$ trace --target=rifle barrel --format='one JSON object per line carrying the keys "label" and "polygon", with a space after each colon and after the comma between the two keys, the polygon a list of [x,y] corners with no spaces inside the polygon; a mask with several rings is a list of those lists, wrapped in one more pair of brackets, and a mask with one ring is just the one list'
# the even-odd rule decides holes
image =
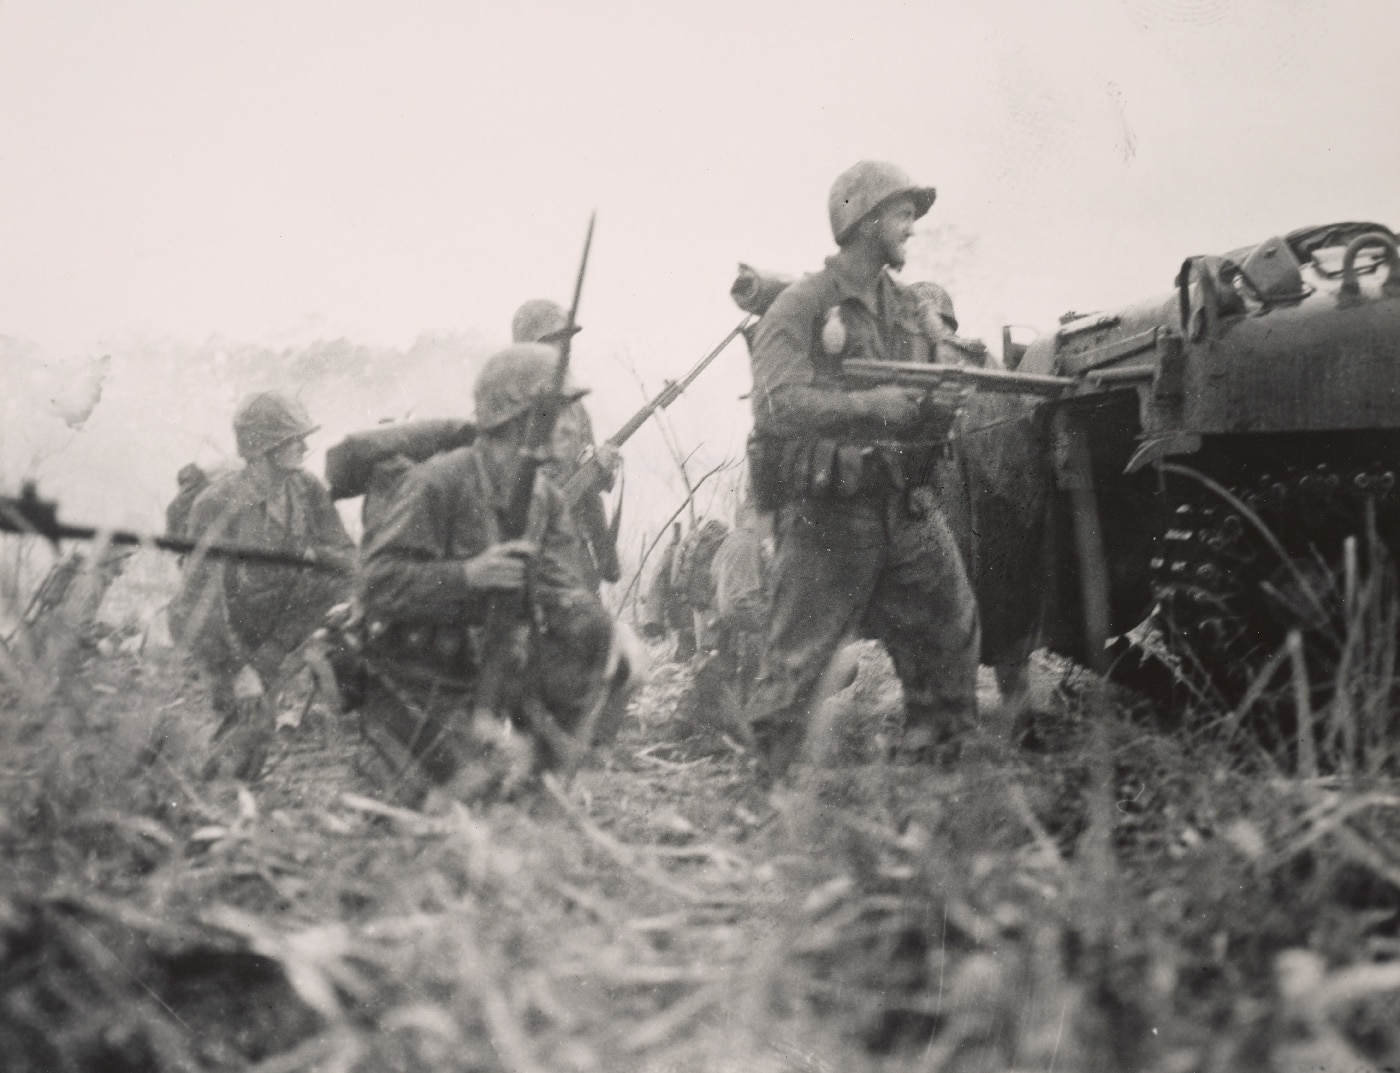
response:
{"label": "rifle barrel", "polygon": [[1053,399],[1061,397],[1078,383],[1072,378],[1015,371],[933,363],[889,362],[864,359],[852,359],[842,362],[841,375],[843,379],[865,385],[896,384],[922,388],[967,387],[983,392],[1030,395]]}
{"label": "rifle barrel", "polygon": [[56,536],[61,539],[94,540],[104,538],[116,545],[133,546],[149,545],[162,550],[179,554],[199,554],[214,559],[225,559],[265,565],[289,566],[323,572],[338,573],[343,569],[340,565],[324,560],[309,558],[298,554],[253,547],[203,542],[117,529],[108,531],[86,526],[65,525],[60,525]]}
{"label": "rifle barrel", "polygon": [[[722,340],[703,357],[678,381],[668,383],[660,392],[649,400],[611,436],[605,442],[614,447],[620,447],[646,423],[657,410],[668,408],[703,372],[750,324],[755,318],[750,315],[741,320]],[[599,477],[599,465],[591,459],[564,483],[562,491],[566,503],[573,505]]]}
{"label": "rifle barrel", "polygon": [[41,500],[32,484],[26,486],[21,497],[0,496],[0,532],[41,537],[55,544],[60,540],[105,541],[122,546],[151,546],[161,550],[182,554],[198,554],[217,559],[227,559],[267,565],[291,566],[323,572],[340,573],[346,569],[343,563],[332,559],[324,560],[301,554],[252,547],[205,542],[126,530],[73,525],[60,522],[57,516],[57,503],[49,500]]}

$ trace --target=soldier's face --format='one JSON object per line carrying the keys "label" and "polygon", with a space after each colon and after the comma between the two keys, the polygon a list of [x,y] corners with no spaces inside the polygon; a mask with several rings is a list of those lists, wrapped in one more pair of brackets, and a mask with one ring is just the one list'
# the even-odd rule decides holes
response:
{"label": "soldier's face", "polygon": [[[546,337],[562,331],[567,327],[567,318],[562,315],[553,315],[542,321],[538,326],[534,334],[534,341],[539,342],[545,341]],[[552,340],[549,345],[554,345]]]}
{"label": "soldier's face", "polygon": [[913,232],[917,217],[913,198],[904,197],[892,201],[881,209],[874,222],[876,240],[887,264],[896,269],[904,267],[906,258],[905,247]]}
{"label": "soldier's face", "polygon": [[301,469],[308,452],[308,448],[305,439],[295,439],[281,445],[270,452],[267,457],[275,469],[282,472],[290,472]]}

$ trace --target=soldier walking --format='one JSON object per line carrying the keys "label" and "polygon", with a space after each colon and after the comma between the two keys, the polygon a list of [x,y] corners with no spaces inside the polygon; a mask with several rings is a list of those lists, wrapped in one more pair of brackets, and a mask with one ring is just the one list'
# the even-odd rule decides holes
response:
{"label": "soldier walking", "polygon": [[[382,789],[414,806],[436,785],[471,790],[489,782],[493,739],[472,720],[473,699],[488,638],[482,636],[490,604],[505,599],[518,605],[513,621],[533,624],[525,651],[519,651],[500,714],[525,732],[539,721],[526,709],[539,703],[563,732],[575,733],[591,722],[597,738],[608,738],[621,720],[634,667],[607,612],[579,570],[583,550],[558,489],[542,473],[536,474],[532,512],[544,521],[538,543],[502,539],[502,522],[533,410],[550,398],[558,356],[553,346],[518,343],[494,355],[482,369],[474,388],[478,437],[472,445],[437,455],[410,469],[364,540],[367,691],[362,710],[364,730],[379,755]],[[536,741],[546,764],[552,760],[549,741]],[[574,403],[584,392],[566,385],[565,394]]]}
{"label": "soldier walking", "polygon": [[252,395],[238,407],[233,422],[237,449],[246,466],[211,482],[195,499],[184,524],[184,535],[194,541],[281,552],[336,564],[339,574],[203,557],[197,550],[186,562],[181,588],[170,609],[172,634],[188,647],[208,677],[214,709],[222,719],[215,736],[220,748],[211,764],[227,758],[230,773],[243,779],[258,776],[276,725],[272,703],[286,657],[309,639],[329,608],[347,596],[355,559],[355,548],[321,481],[303,468],[309,435],[317,430],[299,401],[276,391]]}
{"label": "soldier walking", "polygon": [[754,434],[750,450],[751,475],[761,507],[776,509],[773,607],[756,687],[746,709],[765,778],[782,778],[801,747],[814,690],[833,654],[846,636],[862,635],[883,641],[904,688],[905,723],[893,749],[896,760],[937,763],[954,757],[959,737],[975,719],[979,624],[975,600],[952,534],[927,487],[936,462],[945,454],[954,411],[925,405],[920,394],[893,385],[853,391],[840,385],[840,364],[846,358],[903,361],[931,361],[935,341],[929,337],[919,297],[889,274],[904,265],[906,240],[936,198],[933,188],[916,186],[902,170],[888,163],[862,161],[839,176],[830,191],[829,216],[838,249],[821,270],[785,288],[751,332]]}

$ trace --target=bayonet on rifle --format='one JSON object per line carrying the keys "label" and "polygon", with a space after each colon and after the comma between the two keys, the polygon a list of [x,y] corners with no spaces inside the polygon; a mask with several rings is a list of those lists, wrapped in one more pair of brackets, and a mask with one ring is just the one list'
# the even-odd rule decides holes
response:
{"label": "bayonet on rifle", "polygon": [[514,539],[525,535],[530,525],[530,510],[537,471],[548,458],[556,422],[562,406],[564,385],[567,378],[573,336],[578,333],[577,316],[596,220],[596,212],[590,218],[566,327],[547,338],[559,351],[549,399],[532,409],[524,447],[518,455],[508,507],[502,520],[502,534],[505,539]]}
{"label": "bayonet on rifle", "polygon": [[[507,541],[525,536],[538,543],[544,534],[540,531],[547,519],[531,510],[538,468],[548,459],[568,371],[572,338],[577,332],[577,316],[597,214],[591,214],[566,326],[548,340],[560,350],[549,398],[532,408],[524,443],[517,456],[510,499],[501,523],[501,537]],[[526,765],[519,755],[519,746],[504,731],[499,712],[508,674],[512,667],[516,638],[522,623],[517,600],[494,594],[488,599],[484,648],[472,714],[474,731],[484,739],[497,741],[515,769]],[[527,696],[524,710],[534,726],[561,754],[568,755],[574,743],[540,704],[532,704]],[[520,777],[524,771],[513,771],[510,778]]]}

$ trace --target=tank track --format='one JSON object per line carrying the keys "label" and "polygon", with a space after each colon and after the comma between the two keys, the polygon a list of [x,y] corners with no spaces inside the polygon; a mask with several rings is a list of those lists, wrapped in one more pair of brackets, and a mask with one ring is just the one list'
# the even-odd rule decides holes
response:
{"label": "tank track", "polygon": [[1150,566],[1156,625],[1176,661],[1177,671],[1216,691],[1228,704],[1238,700],[1293,627],[1301,628],[1318,683],[1326,691],[1329,634],[1335,637],[1342,621],[1341,563],[1345,538],[1366,535],[1372,524],[1394,560],[1400,548],[1400,501],[1395,464],[1376,460],[1343,468],[1326,464],[1281,467],[1228,489],[1270,528],[1291,561],[1292,570],[1244,512],[1204,486],[1179,487],[1169,526],[1159,537]]}

